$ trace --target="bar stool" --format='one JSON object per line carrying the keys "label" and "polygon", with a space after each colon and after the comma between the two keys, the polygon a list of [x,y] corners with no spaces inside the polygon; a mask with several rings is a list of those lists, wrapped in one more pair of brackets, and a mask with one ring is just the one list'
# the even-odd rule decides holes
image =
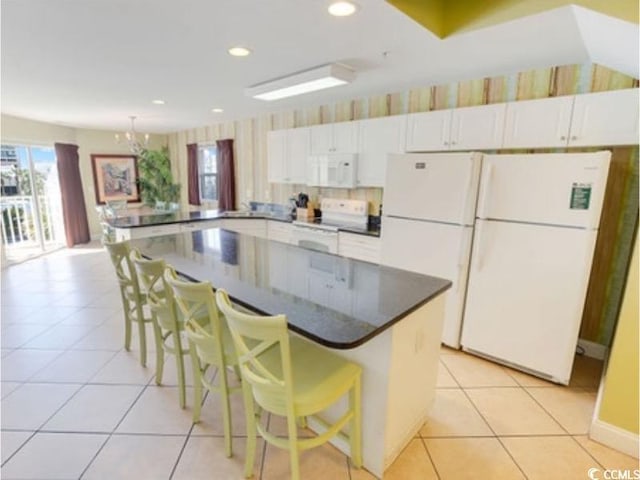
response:
{"label": "bar stool", "polygon": [[114,266],[119,284],[124,313],[125,327],[125,349],[130,352],[131,335],[132,323],[138,324],[140,351],[140,361],[142,366],[146,366],[147,349],[146,344],[146,324],[152,322],[151,316],[146,316],[143,307],[145,301],[145,297],[141,292],[139,286],[138,278],[130,257],[131,253],[131,249],[128,241],[121,242],[105,242],[104,245],[110,255],[111,261]]}
{"label": "bar stool", "polygon": [[[189,350],[193,365],[195,398],[194,403],[193,420],[196,424],[200,418],[203,387],[209,391],[218,394],[222,402],[223,422],[225,441],[225,453],[229,458],[232,454],[232,431],[229,395],[235,391],[239,391],[241,387],[230,387],[227,368],[232,367],[237,368],[237,360],[228,328],[217,308],[212,285],[208,282],[188,282],[179,280],[172,269],[166,268],[165,277],[172,289],[176,305],[185,322],[185,331],[189,341]],[[207,379],[209,368],[218,368],[217,385]],[[204,324],[200,320],[204,311],[207,315],[209,324]]]}
{"label": "bar stool", "polygon": [[169,268],[173,272],[172,268],[167,266],[163,259],[149,260],[142,258],[138,250],[134,249],[130,255],[137,272],[141,288],[152,315],[156,349],[156,384],[161,386],[163,374],[165,353],[175,356],[179,390],[179,407],[184,408],[186,404],[184,357],[190,351],[182,345],[181,333],[184,329],[184,324],[178,317],[175,306],[172,289],[164,277],[165,269]]}
{"label": "bar stool", "polygon": [[[361,431],[361,367],[298,337],[289,335],[285,315],[261,316],[244,313],[233,308],[226,291],[220,289],[215,293],[218,306],[227,320],[238,358],[241,375],[247,427],[247,440],[245,474],[247,478],[252,475],[256,444],[256,431],[269,443],[277,447],[290,450],[291,478],[299,480],[299,452],[323,444],[336,435],[349,440],[351,459],[358,469],[362,464]],[[315,416],[315,419],[327,430],[313,438],[298,439],[296,420],[306,426],[306,417],[323,411],[347,393],[349,397],[348,409],[332,426]],[[288,438],[281,438],[269,432],[260,421],[263,410],[287,418]],[[349,423],[350,433],[348,437],[340,431]]]}

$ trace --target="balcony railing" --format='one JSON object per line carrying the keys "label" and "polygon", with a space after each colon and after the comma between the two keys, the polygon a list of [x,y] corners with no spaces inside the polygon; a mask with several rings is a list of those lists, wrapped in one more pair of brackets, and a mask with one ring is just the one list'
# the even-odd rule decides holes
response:
{"label": "balcony railing", "polygon": [[[22,247],[30,247],[38,243],[37,225],[35,216],[37,211],[34,204],[34,198],[30,196],[2,196],[0,201],[2,240],[7,248]],[[43,245],[57,244],[56,233],[54,226],[55,219],[53,210],[47,196],[43,195],[38,197],[38,202],[40,209],[40,217],[39,222],[41,227]]]}

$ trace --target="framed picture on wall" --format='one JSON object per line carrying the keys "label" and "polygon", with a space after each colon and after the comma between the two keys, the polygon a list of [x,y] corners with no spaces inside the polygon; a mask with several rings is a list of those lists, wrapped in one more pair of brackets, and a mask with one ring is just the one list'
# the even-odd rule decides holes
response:
{"label": "framed picture on wall", "polygon": [[138,171],[137,167],[136,156],[129,155],[93,154],[91,155],[95,189],[96,199],[97,204],[104,204],[108,201],[113,200],[125,200],[130,203],[141,201],[138,185]]}

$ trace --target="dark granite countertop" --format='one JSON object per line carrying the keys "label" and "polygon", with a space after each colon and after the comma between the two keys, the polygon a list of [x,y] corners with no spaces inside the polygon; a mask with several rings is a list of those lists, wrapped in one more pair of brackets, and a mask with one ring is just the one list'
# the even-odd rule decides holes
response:
{"label": "dark granite countertop", "polygon": [[234,301],[262,314],[272,315],[282,313],[288,316],[289,329],[330,348],[347,349],[357,347],[391,326],[405,316],[450,288],[451,281],[305,249],[291,245],[220,229],[208,229],[189,233],[153,237],[131,241],[132,246],[139,248],[143,255],[152,258],[163,258],[184,276],[197,281],[210,281],[214,287],[225,288]]}
{"label": "dark granite countertop", "polygon": [[[199,211],[185,211],[150,213],[125,216],[107,219],[107,221],[113,228],[130,228],[147,227],[180,223],[194,222],[221,219],[264,219],[290,223],[295,220],[291,215],[252,211],[245,214],[232,214],[215,210],[201,210]],[[342,231],[375,237],[380,237],[380,226],[375,227],[371,226],[364,227],[340,226],[338,230]]]}

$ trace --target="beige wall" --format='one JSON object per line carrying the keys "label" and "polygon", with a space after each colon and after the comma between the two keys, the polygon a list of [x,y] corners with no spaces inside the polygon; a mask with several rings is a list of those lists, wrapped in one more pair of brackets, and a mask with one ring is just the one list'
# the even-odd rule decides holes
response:
{"label": "beige wall", "polygon": [[[79,163],[90,230],[92,238],[99,238],[101,230],[95,208],[96,202],[93,175],[91,161],[91,154],[130,154],[126,144],[117,144],[113,136],[117,132],[83,129],[78,129],[60,126],[2,115],[1,120],[2,127],[1,134],[1,143],[52,146],[56,143],[69,143],[79,145]],[[151,135],[150,140],[150,148],[156,149],[166,145],[167,136],[162,135]]]}
{"label": "beige wall", "polygon": [[600,406],[597,417],[602,421],[638,435],[639,431],[639,373],[639,284],[638,241],[637,236],[627,280],[622,306],[602,389],[600,393]]}

